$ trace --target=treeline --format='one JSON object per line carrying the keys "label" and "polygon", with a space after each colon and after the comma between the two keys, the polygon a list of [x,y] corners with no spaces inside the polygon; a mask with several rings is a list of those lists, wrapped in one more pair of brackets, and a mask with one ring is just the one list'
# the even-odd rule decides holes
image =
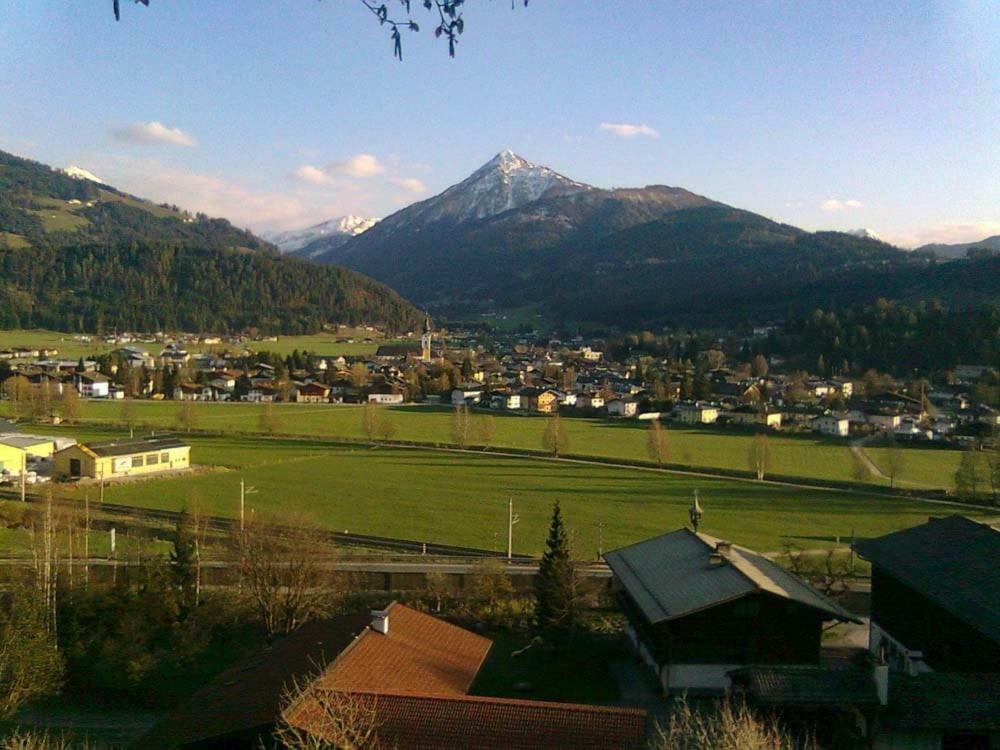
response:
{"label": "treeline", "polygon": [[837,311],[817,309],[807,316],[788,319],[784,334],[772,335],[765,347],[768,354],[781,354],[823,374],[859,372],[871,369],[902,375],[913,371],[936,372],[948,370],[959,364],[992,364],[1000,361],[1000,307],[986,304],[973,309],[951,309],[936,303],[921,303],[911,306],[880,299],[875,304]]}
{"label": "treeline", "polygon": [[131,242],[125,245],[109,241],[40,248],[30,251],[0,250],[0,328],[47,328],[72,332],[103,332],[109,330],[201,330],[225,333],[255,327],[263,332],[291,334],[317,332],[328,322],[348,323],[379,322],[395,332],[419,325],[419,312],[389,288],[353,272],[335,267],[324,267],[264,253],[205,248],[169,242]]}

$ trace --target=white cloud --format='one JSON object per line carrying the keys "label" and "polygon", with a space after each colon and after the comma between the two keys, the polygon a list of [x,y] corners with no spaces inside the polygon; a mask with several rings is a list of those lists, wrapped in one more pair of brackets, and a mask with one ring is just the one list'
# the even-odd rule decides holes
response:
{"label": "white cloud", "polygon": [[135,123],[126,127],[112,130],[113,136],[121,141],[138,144],[162,143],[175,146],[186,147],[194,147],[198,145],[197,140],[190,134],[178,128],[170,128],[157,121]]}
{"label": "white cloud", "polygon": [[632,138],[638,136],[643,136],[653,138],[659,138],[659,132],[645,124],[613,123],[600,123],[599,130],[613,133],[614,135],[625,138]]}
{"label": "white cloud", "polygon": [[296,170],[294,174],[300,180],[316,185],[321,185],[328,184],[333,180],[330,176],[320,168],[310,165],[303,165]]}
{"label": "white cloud", "polygon": [[389,179],[393,184],[409,192],[417,194],[424,193],[427,189],[424,183],[419,179],[410,177],[406,178],[400,177],[394,177]]}
{"label": "white cloud", "polygon": [[385,168],[373,154],[360,153],[350,157],[347,161],[330,164],[326,171],[333,172],[343,174],[352,177],[364,178],[379,175],[385,173]]}
{"label": "white cloud", "polygon": [[835,198],[831,198],[823,201],[820,205],[821,210],[828,212],[837,212],[852,209],[859,209],[863,207],[863,203],[855,199],[851,199],[843,200]]}

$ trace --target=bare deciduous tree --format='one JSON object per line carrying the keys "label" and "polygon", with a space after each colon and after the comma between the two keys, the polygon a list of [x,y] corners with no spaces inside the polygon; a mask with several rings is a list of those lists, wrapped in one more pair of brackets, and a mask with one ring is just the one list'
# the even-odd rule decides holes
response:
{"label": "bare deciduous tree", "polygon": [[281,717],[272,735],[278,748],[288,750],[377,750],[383,746],[378,739],[378,704],[376,696],[345,693],[323,688],[316,678],[302,683],[297,683],[287,690],[282,702]]}
{"label": "bare deciduous tree", "polygon": [[245,588],[256,607],[269,637],[291,632],[307,620],[327,610],[335,593],[331,581],[322,575],[322,564],[330,555],[317,529],[302,519],[283,520],[281,524],[274,520],[252,516],[245,521],[242,532],[238,532],[242,580]]}
{"label": "bare deciduous tree", "polygon": [[655,461],[660,468],[664,463],[668,463],[670,459],[671,447],[669,434],[659,419],[654,419],[650,422],[650,426],[647,436],[647,453],[651,460]]}
{"label": "bare deciduous tree", "polygon": [[748,461],[750,470],[754,472],[758,481],[763,480],[771,465],[771,450],[768,438],[764,433],[759,433],[753,436],[748,453]]}

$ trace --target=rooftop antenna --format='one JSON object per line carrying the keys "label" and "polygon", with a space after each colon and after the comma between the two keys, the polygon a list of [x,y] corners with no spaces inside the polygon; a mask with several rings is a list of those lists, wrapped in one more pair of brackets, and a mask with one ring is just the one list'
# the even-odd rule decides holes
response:
{"label": "rooftop antenna", "polygon": [[698,490],[696,488],[694,491],[693,503],[689,511],[689,516],[695,533],[697,533],[699,525],[703,512],[699,502]]}

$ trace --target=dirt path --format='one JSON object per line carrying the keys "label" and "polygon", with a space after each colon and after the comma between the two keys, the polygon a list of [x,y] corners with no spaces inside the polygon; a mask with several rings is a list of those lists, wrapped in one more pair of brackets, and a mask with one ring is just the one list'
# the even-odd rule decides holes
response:
{"label": "dirt path", "polygon": [[863,438],[850,443],[850,449],[854,455],[866,468],[873,477],[885,480],[889,479],[871,459],[864,450],[864,446],[871,438]]}

